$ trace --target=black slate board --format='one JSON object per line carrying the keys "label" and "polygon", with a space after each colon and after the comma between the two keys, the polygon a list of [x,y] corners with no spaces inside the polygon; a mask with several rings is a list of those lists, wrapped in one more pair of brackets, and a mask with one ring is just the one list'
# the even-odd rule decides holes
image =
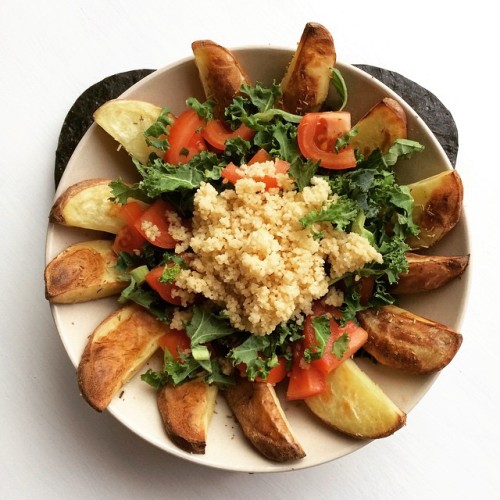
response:
{"label": "black slate board", "polygon": [[119,96],[134,84],[154,71],[150,69],[138,69],[112,75],[94,84],[79,96],[70,109],[63,123],[60,133],[56,152],[54,177],[56,186],[57,187],[68,162],[73,152],[85,133],[93,122],[92,116],[95,110],[99,108],[104,103]]}
{"label": "black slate board", "polygon": [[[56,152],[54,177],[56,188],[74,150],[85,133],[92,123],[92,115],[96,109],[108,100],[116,98],[131,86],[155,70],[141,69],[124,72],[112,75],[91,86],[78,98],[70,109],[62,126]],[[450,112],[436,96],[423,87],[409,79],[395,72],[374,66],[358,64],[356,66],[379,80],[390,88],[405,100],[421,117],[429,127],[439,141],[450,160],[451,164],[455,167],[458,148],[458,131],[454,120]]]}

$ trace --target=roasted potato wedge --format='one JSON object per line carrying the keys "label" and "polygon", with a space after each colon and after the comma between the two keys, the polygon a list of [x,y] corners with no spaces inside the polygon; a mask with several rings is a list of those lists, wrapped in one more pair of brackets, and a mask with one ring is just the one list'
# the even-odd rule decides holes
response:
{"label": "roasted potato wedge", "polygon": [[363,372],[352,359],[347,359],[327,376],[327,389],[319,395],[307,398],[305,402],[311,411],[329,426],[352,437],[363,439],[372,439],[386,437],[401,428],[406,423],[406,414],[384,393],[382,389]]}
{"label": "roasted potato wedge", "polygon": [[391,292],[397,295],[418,293],[432,290],[443,286],[464,272],[469,262],[469,256],[433,256],[421,255],[410,252],[406,252],[406,257],[408,264],[408,271],[400,275],[398,283],[391,288]]}
{"label": "roasted potato wedge", "polygon": [[422,317],[395,306],[390,305],[374,309],[365,310],[358,313],[358,319],[361,325],[368,333],[368,340],[363,347],[370,354],[381,364],[410,373],[423,374],[437,372],[446,366],[453,358],[462,344],[462,336],[447,326]]}
{"label": "roasted potato wedge", "polygon": [[45,267],[45,295],[50,302],[63,304],[89,301],[120,293],[128,284],[126,278],[116,268],[117,257],[112,248],[112,241],[106,240],[96,240],[73,244],[58,255]]}
{"label": "roasted potato wedge", "polygon": [[360,153],[367,158],[373,150],[378,149],[385,154],[393,143],[398,139],[407,138],[407,122],[406,115],[402,107],[393,98],[385,98],[371,108],[356,124],[353,128],[357,130],[357,134],[349,140],[349,144]]}
{"label": "roasted potato wedge", "polygon": [[282,92],[281,105],[283,109],[292,113],[302,115],[309,112],[314,112],[320,109],[327,97],[330,83],[330,69],[336,65],[336,54],[333,39],[328,30],[319,23],[307,23],[302,34],[299,44],[281,82]]}
{"label": "roasted potato wedge", "polygon": [[289,425],[276,394],[274,388],[271,384],[256,382],[252,382],[245,378],[238,378],[236,385],[225,390],[224,394],[230,408],[241,427],[244,434],[260,453],[270,460],[282,462],[303,458],[306,454],[295,437]]}
{"label": "roasted potato wedge", "polygon": [[94,121],[123,146],[128,153],[142,163],[146,163],[150,154],[154,152],[161,154],[158,150],[148,145],[145,139],[144,132],[157,120],[161,113],[160,107],[150,103],[136,100],[116,99],[106,102],[95,111],[93,115]]}
{"label": "roasted potato wedge", "polygon": [[218,388],[214,385],[209,385],[201,379],[196,379],[177,386],[167,385],[157,391],[157,403],[167,434],[174,443],[181,448],[191,453],[204,454],[205,450],[209,424],[214,410]]}
{"label": "roasted potato wedge", "polygon": [[192,43],[192,49],[202,85],[207,99],[215,101],[214,115],[219,119],[224,120],[224,110],[232,101],[235,95],[237,95],[242,85],[250,82],[249,78],[245,71],[233,54],[227,49],[209,40],[200,40]]}
{"label": "roasted potato wedge", "polygon": [[49,221],[55,223],[63,225],[96,230],[116,234],[124,226],[124,221],[119,215],[120,205],[110,200],[112,193],[109,184],[112,180],[99,178],[79,182],[69,187],[55,202],[49,214]]}
{"label": "roasted potato wedge", "polygon": [[453,228],[460,219],[463,199],[463,186],[459,174],[454,170],[448,170],[408,185],[410,193],[414,200],[413,217],[414,222],[420,226],[420,234],[409,238],[406,242],[414,249],[431,247]]}
{"label": "roasted potato wedge", "polygon": [[90,337],[83,352],[77,371],[77,377],[80,390],[85,400],[95,409],[99,411],[105,410],[116,393],[129,379],[133,377],[158,348],[158,340],[166,331],[165,324],[159,321],[142,307],[135,305],[128,305],[121,308],[106,318],[96,329]]}

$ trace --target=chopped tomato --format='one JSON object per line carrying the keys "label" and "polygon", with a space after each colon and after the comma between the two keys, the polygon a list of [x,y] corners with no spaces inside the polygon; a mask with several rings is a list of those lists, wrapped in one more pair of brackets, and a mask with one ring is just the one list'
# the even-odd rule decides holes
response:
{"label": "chopped tomato", "polygon": [[207,122],[202,131],[202,137],[213,147],[221,151],[225,150],[225,144],[227,140],[239,137],[245,140],[249,140],[254,136],[255,132],[244,124],[242,123],[236,130],[229,130],[221,120],[216,120],[214,119]]}
{"label": "chopped tomato", "polygon": [[[351,356],[367,341],[368,335],[366,331],[352,321],[348,321],[344,326],[339,325],[335,319],[340,317],[340,313],[336,308],[317,303],[313,309],[313,314],[307,317],[304,324],[304,344],[305,348],[312,350],[318,345],[313,324],[313,318],[329,313],[332,317],[329,322],[330,328],[330,335],[325,345],[323,355],[318,359],[311,362],[310,365],[318,370],[325,375],[330,373],[346,359]],[[346,349],[340,358],[333,353],[334,344],[345,333],[347,337],[348,344]]]}
{"label": "chopped tomato", "polygon": [[[221,174],[223,178],[234,184],[239,180],[246,176],[244,172],[241,168],[236,166],[231,161],[224,169]],[[262,177],[253,177],[255,181],[265,183],[267,189],[278,187],[278,179],[274,176],[266,176]],[[280,159],[276,159],[274,163],[275,163],[275,170],[276,174],[286,174],[290,167],[290,163]]]}
{"label": "chopped tomato", "polygon": [[261,163],[272,160],[271,156],[265,149],[261,148],[254,155],[247,163],[247,165],[251,165],[255,163]]}
{"label": "chopped tomato", "polygon": [[[165,266],[157,266],[150,271],[146,274],[145,279],[149,286],[159,294],[161,298],[171,304],[179,306],[182,305],[181,298],[173,293],[174,291],[179,289],[175,283],[164,283],[160,281],[160,279],[163,273]],[[171,263],[167,266],[172,266],[175,264]]]}
{"label": "chopped tomato", "polygon": [[158,247],[168,249],[175,248],[177,241],[169,234],[169,228],[168,213],[174,211],[170,204],[161,199],[158,199],[135,221],[134,226],[146,240]]}
{"label": "chopped tomato", "polygon": [[176,165],[187,162],[202,151],[207,149],[201,134],[201,131],[205,123],[203,119],[194,110],[190,108],[181,113],[172,126],[168,138],[170,147],[165,153],[164,158],[166,162]]}
{"label": "chopped tomato", "polygon": [[[266,185],[266,189],[278,187],[278,181],[276,177],[272,176],[266,176],[264,177],[255,177],[254,179],[259,182],[264,182]],[[275,159],[275,170],[276,174],[286,174],[290,167],[290,163],[280,159]]]}
{"label": "chopped tomato", "polygon": [[302,118],[298,127],[297,138],[300,151],[304,157],[320,162],[320,166],[331,169],[344,169],[351,168],[356,166],[356,160],[353,149],[348,146],[337,153],[334,149],[338,138],[346,134],[351,128],[350,117],[350,113],[344,112],[322,112],[318,113],[308,113]]}
{"label": "chopped tomato", "polygon": [[221,176],[228,181],[233,184],[237,184],[235,183],[244,176],[244,175],[240,168],[235,165],[235,164],[231,162],[225,167],[221,173]]}
{"label": "chopped tomato", "polygon": [[145,209],[142,204],[136,201],[135,201],[122,205],[119,211],[119,216],[125,221],[125,225],[120,230],[117,234],[114,241],[113,246],[114,251],[118,254],[123,251],[132,254],[140,251],[146,240],[142,234],[134,227],[134,224],[140,216],[144,213]]}
{"label": "chopped tomato", "polygon": [[190,349],[191,345],[190,339],[185,331],[186,330],[177,330],[167,327],[167,333],[161,337],[158,342],[159,346],[164,350],[168,350],[175,360],[176,361],[180,361],[180,354]]}
{"label": "chopped tomato", "polygon": [[119,211],[119,216],[125,220],[128,225],[132,226],[139,217],[143,214],[146,209],[140,202],[136,201],[132,201],[123,205],[122,205]]}
{"label": "chopped tomato", "polygon": [[303,361],[304,343],[300,340],[294,343],[293,354],[293,362],[291,370],[289,374],[289,382],[286,395],[286,400],[298,400],[313,396],[324,392],[326,385],[325,376],[315,367],[310,364],[309,365]]}
{"label": "chopped tomato", "polygon": [[[284,380],[287,374],[286,363],[286,359],[283,357],[278,357],[278,363],[275,367],[271,368],[266,379],[260,377],[256,377],[255,380],[257,382],[264,382],[272,384],[276,384]],[[235,366],[238,369],[242,376],[246,377],[246,363],[241,363]]]}
{"label": "chopped tomato", "polygon": [[261,377],[256,377],[254,381],[260,382],[264,382],[272,384],[276,384],[284,380],[287,374],[286,365],[286,360],[282,357],[278,357],[279,364],[274,367],[270,370],[266,379],[262,379]]}
{"label": "chopped tomato", "polygon": [[135,227],[127,224],[121,228],[115,237],[113,244],[113,249],[117,255],[121,252],[126,252],[130,254],[133,254],[141,251],[142,246],[146,243],[146,239],[139,233]]}

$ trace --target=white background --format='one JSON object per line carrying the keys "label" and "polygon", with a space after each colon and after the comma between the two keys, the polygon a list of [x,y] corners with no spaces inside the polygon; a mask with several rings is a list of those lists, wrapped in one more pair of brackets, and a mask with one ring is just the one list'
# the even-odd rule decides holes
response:
{"label": "white background", "polygon": [[[0,212],[2,216],[1,268],[0,429],[0,499],[69,498],[346,498],[500,498],[498,471],[500,464],[500,396],[498,367],[500,329],[496,317],[500,295],[498,208],[500,184],[498,106],[497,54],[500,41],[491,2],[405,2],[395,1],[319,2],[296,0],[237,2],[223,1],[199,2],[73,0],[44,2],[3,0],[0,5],[0,96],[1,100],[0,167]],[[472,252],[470,297],[462,326],[464,346],[409,417],[407,426],[392,437],[372,443],[353,454],[331,463],[298,472],[250,475],[208,469],[171,457],[138,438],[107,414],[96,414],[79,397],[73,368],[58,337],[43,292],[44,249],[47,218],[54,191],[53,170],[59,130],[73,101],[90,85],[114,73],[140,68],[158,68],[190,55],[190,43],[206,37],[228,47],[259,44],[294,47],[307,20],[321,22],[333,33],[340,61],[369,64],[395,70],[433,91],[451,111],[459,129],[460,145],[457,168],[463,178]]]}

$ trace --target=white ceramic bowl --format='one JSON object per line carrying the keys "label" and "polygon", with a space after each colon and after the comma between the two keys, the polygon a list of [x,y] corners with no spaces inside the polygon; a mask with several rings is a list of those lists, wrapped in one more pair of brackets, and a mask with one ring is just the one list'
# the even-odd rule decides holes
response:
{"label": "white ceramic bowl", "polygon": [[[245,439],[222,398],[219,399],[209,432],[206,455],[191,455],[177,448],[166,435],[157,409],[154,391],[137,376],[125,386],[122,397],[115,397],[108,410],[132,431],[163,450],[184,459],[215,468],[237,471],[256,472],[268,472],[294,470],[325,463],[355,451],[367,443],[346,437],[327,428],[308,412],[302,403],[282,401],[288,419],[307,455],[303,460],[291,463],[279,464],[271,462],[259,455]],[[409,137],[424,144],[425,151],[404,162],[398,173],[399,183],[411,182],[452,168],[443,150],[428,128],[412,109],[388,88],[367,74],[352,66],[338,63],[349,89],[349,109],[354,124],[374,103],[387,96],[397,99],[405,109],[408,119]],[[137,177],[132,163],[123,151],[118,151],[116,142],[94,123],[89,129],[73,154],[56,192],[56,197],[77,181],[97,177],[120,177],[132,181]],[[189,58],[156,71],[129,89],[123,96],[169,106],[175,114],[184,109],[186,97],[194,96],[203,100],[204,96],[193,59]],[[52,311],[57,329],[72,362],[77,366],[88,337],[99,323],[118,306],[115,297],[89,303],[70,305],[52,305]],[[467,275],[441,289],[425,294],[406,298],[400,302],[402,306],[414,312],[459,329],[467,293]],[[362,367],[404,411],[409,412],[432,385],[436,376],[413,376],[403,374],[360,360]],[[274,79],[279,81],[292,55],[291,49],[251,47],[233,50],[254,81],[269,83]],[[54,225],[48,227],[46,255],[47,263],[71,243],[96,238],[95,232]],[[456,255],[469,253],[465,221],[463,217],[459,225],[431,251],[436,254]],[[160,360],[152,360],[149,365],[153,367]],[[406,425],[413,425],[410,414]]]}

